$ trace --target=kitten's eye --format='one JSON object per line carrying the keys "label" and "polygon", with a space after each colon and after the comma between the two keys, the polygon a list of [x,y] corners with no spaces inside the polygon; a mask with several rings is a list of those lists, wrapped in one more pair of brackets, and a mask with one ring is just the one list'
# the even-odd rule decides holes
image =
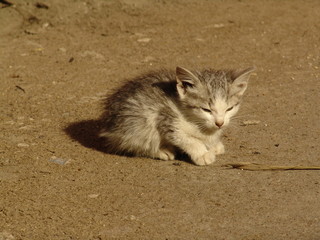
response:
{"label": "kitten's eye", "polygon": [[182,83],[184,89],[185,87],[185,89],[189,87],[189,88],[193,88],[194,85],[191,83],[185,81],[183,82]]}
{"label": "kitten's eye", "polygon": [[203,111],[211,113],[212,111],[209,109],[205,108],[201,108]]}
{"label": "kitten's eye", "polygon": [[229,108],[225,111],[231,111],[233,109],[233,105],[232,107]]}

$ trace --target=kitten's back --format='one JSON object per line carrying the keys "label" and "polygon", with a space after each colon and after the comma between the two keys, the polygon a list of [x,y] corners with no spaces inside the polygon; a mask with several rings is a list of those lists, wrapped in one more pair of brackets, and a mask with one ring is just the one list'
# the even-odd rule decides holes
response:
{"label": "kitten's back", "polygon": [[149,153],[152,148],[155,153],[161,141],[157,126],[158,117],[160,111],[168,111],[172,114],[177,96],[175,74],[173,71],[160,70],[159,72],[153,72],[136,78],[127,82],[115,92],[105,99],[105,113],[103,117],[105,125],[100,135],[106,138],[106,144],[108,149],[112,152],[123,153],[131,153],[141,155],[145,155],[145,151]]}

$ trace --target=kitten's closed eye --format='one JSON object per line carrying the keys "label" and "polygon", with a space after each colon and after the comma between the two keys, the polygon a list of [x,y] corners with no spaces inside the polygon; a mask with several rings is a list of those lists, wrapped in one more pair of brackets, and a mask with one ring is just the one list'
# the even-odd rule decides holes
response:
{"label": "kitten's closed eye", "polygon": [[201,107],[202,110],[206,112],[211,113],[212,111],[210,109],[204,108]]}
{"label": "kitten's closed eye", "polygon": [[233,106],[229,108],[225,111],[230,111],[235,107]]}
{"label": "kitten's closed eye", "polygon": [[231,107],[230,107],[225,111],[228,112],[226,111],[231,111],[234,107],[238,106],[240,103],[239,102],[237,103]]}
{"label": "kitten's closed eye", "polygon": [[182,81],[183,88],[187,89],[185,88],[188,88],[186,87],[193,88],[194,85],[192,83],[184,81],[183,83]]}
{"label": "kitten's closed eye", "polygon": [[[212,110],[205,108],[199,107],[205,112],[212,113]],[[230,111],[235,107],[233,106],[231,107],[226,110],[226,112]]]}
{"label": "kitten's closed eye", "polygon": [[[204,111],[210,113],[212,112],[212,110],[205,108],[199,107]],[[230,111],[235,107],[233,106],[229,108],[225,111],[228,112],[226,111]]]}

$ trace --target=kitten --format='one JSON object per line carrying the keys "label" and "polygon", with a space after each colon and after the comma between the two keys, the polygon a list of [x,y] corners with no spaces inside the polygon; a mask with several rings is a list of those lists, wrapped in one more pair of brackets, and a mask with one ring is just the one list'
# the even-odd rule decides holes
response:
{"label": "kitten", "polygon": [[208,69],[201,71],[191,71],[177,66],[176,72],[163,70],[139,77],[127,82],[113,94],[106,98],[106,111],[103,117],[104,127],[99,136],[106,138],[106,147],[111,151],[117,153],[128,153],[137,156],[142,156],[166,160],[174,160],[177,150],[187,153],[195,165],[208,165],[215,161],[216,155],[224,153],[224,146],[220,140],[222,129],[228,125],[231,119],[238,111],[242,97],[247,87],[250,74],[255,68],[249,68],[242,71],[219,71]]}

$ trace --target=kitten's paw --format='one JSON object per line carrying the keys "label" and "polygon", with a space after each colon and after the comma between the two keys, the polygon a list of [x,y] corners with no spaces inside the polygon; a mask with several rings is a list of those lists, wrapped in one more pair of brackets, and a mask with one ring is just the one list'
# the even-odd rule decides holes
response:
{"label": "kitten's paw", "polygon": [[223,154],[225,153],[225,148],[223,144],[221,143],[223,142],[218,142],[213,148],[213,150],[216,155]]}
{"label": "kitten's paw", "polygon": [[195,164],[200,166],[212,164],[216,160],[215,155],[214,153],[209,151],[209,152],[206,153],[200,157],[195,160],[194,161]]}
{"label": "kitten's paw", "polygon": [[160,150],[159,150],[156,156],[158,158],[162,160],[174,160],[175,158],[174,152],[173,154],[170,150],[166,149],[162,149]]}

